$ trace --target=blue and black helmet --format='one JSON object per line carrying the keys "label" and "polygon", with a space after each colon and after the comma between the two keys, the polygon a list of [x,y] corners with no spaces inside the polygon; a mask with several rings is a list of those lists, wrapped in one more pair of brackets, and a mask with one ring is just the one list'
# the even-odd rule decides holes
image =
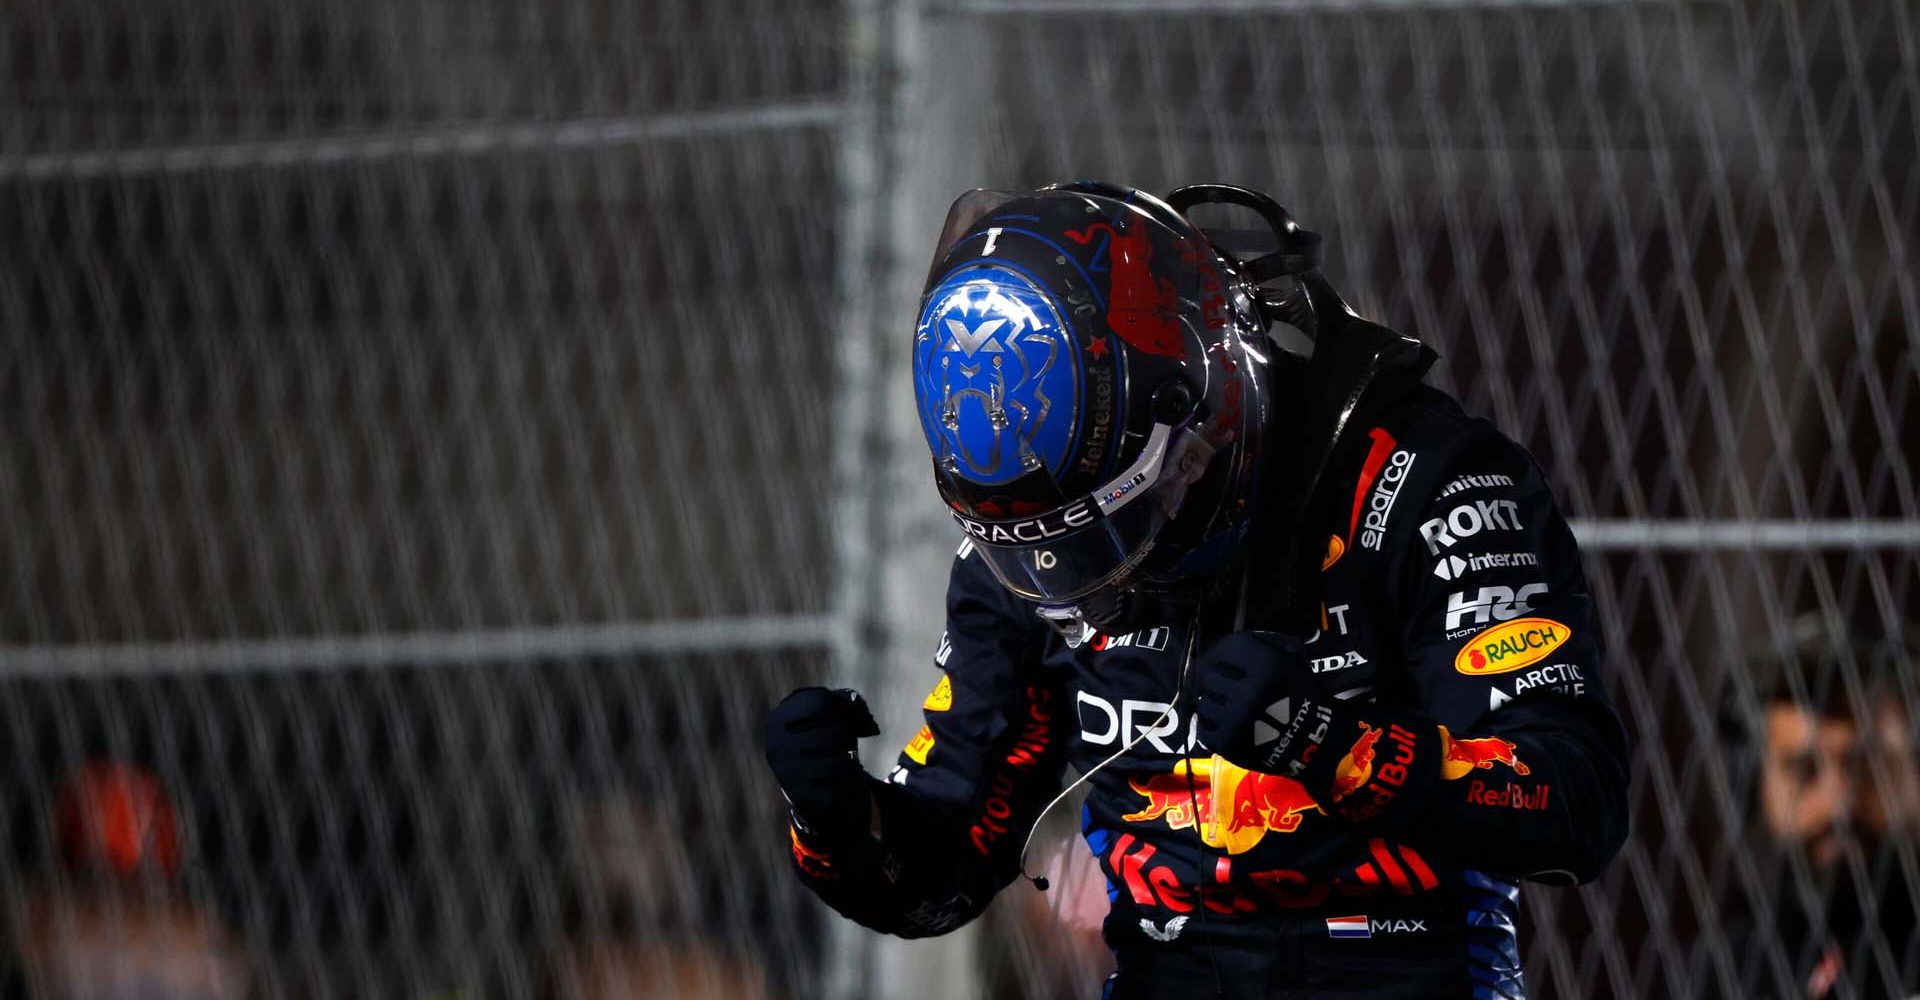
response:
{"label": "blue and black helmet", "polygon": [[1269,342],[1254,268],[1222,250],[1172,205],[1140,190],[1082,181],[1020,193],[976,191],[960,197],[950,213],[921,302],[913,353],[916,400],[943,499],[1002,584],[1054,620],[1093,620],[1087,608],[1119,591],[1161,591],[1220,567],[1249,528],[1269,413]]}

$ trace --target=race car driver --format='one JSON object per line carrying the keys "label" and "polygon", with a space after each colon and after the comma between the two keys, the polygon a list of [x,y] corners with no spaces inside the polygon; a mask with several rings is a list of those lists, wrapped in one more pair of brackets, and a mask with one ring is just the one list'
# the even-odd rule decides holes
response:
{"label": "race car driver", "polygon": [[[792,811],[788,842],[802,881],[840,913],[876,930],[911,937],[944,933],[971,919],[1023,871],[1025,844],[1039,815],[1062,796],[1066,764],[1090,787],[1081,813],[1084,836],[1110,884],[1105,936],[1118,961],[1107,997],[1523,997],[1515,925],[1520,880],[1569,885],[1597,877],[1626,836],[1627,743],[1601,683],[1595,619],[1575,543],[1538,466],[1522,448],[1421,380],[1435,355],[1416,341],[1354,315],[1317,271],[1319,241],[1263,194],[1215,184],[1178,189],[1164,201],[1140,191],[1084,181],[1023,193],[972,192],[953,206],[926,286],[914,339],[913,379],[938,487],[961,531],[925,721],[884,781],[862,771],[853,748],[878,730],[857,693],[803,687],[767,715],[766,756]],[[1263,226],[1204,230],[1190,220],[1223,204]],[[1284,322],[1313,339],[1305,358],[1271,335]]]}

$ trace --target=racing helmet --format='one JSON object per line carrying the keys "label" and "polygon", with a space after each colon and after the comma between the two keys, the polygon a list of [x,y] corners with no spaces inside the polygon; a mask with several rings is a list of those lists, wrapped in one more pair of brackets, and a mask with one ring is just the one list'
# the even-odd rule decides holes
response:
{"label": "racing helmet", "polygon": [[1267,314],[1249,262],[1222,251],[1175,207],[1146,192],[1097,182],[1075,182],[1027,192],[969,191],[950,210],[921,301],[912,356],[916,400],[940,495],[997,580],[1071,637],[1084,625],[1112,634],[1131,625],[1143,594],[1177,595],[1226,564],[1251,525],[1269,413]]}

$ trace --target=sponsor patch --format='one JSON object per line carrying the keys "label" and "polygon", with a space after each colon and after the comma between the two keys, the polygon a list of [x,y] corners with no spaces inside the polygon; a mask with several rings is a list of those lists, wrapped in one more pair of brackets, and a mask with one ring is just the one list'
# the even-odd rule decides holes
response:
{"label": "sponsor patch", "polygon": [[950,710],[952,706],[952,694],[950,677],[943,674],[936,686],[929,694],[923,702],[923,710],[931,712],[944,712]]}
{"label": "sponsor patch", "polygon": [[1357,651],[1348,651],[1343,653],[1317,658],[1310,660],[1312,672],[1316,674],[1326,673],[1366,665],[1369,661]]}
{"label": "sponsor patch", "polygon": [[1141,918],[1140,923],[1143,933],[1152,940],[1164,943],[1177,940],[1190,918],[1184,915],[1170,918],[1164,925],[1157,925],[1149,918]]}
{"label": "sponsor patch", "polygon": [[1449,640],[1460,638],[1453,633],[1465,624],[1483,626],[1496,621],[1510,621],[1531,610],[1531,599],[1548,593],[1546,583],[1538,583],[1523,586],[1517,590],[1502,586],[1481,587],[1477,592],[1456,592],[1449,595],[1446,607],[1445,627]]}
{"label": "sponsor patch", "polygon": [[1132,647],[1155,651],[1165,651],[1168,647],[1170,629],[1163,626],[1158,626],[1119,636],[1108,636],[1102,633],[1097,633],[1092,637],[1091,648],[1095,651],[1104,651]]}
{"label": "sponsor patch", "polygon": [[1129,786],[1147,801],[1140,810],[1121,817],[1127,823],[1165,822],[1171,830],[1196,829],[1203,844],[1236,856],[1254,848],[1269,834],[1290,834],[1299,829],[1306,815],[1323,811],[1316,800],[1298,782],[1283,776],[1243,769],[1217,757],[1178,760],[1169,772],[1129,778]]}
{"label": "sponsor patch", "polygon": [[1513,479],[1506,475],[1494,474],[1462,475],[1452,480],[1437,494],[1436,499],[1443,499],[1468,490],[1485,488],[1510,487],[1515,485]]}
{"label": "sponsor patch", "polygon": [[1564,694],[1581,695],[1585,693],[1585,679],[1578,665],[1569,663],[1545,664],[1514,680],[1513,693],[1517,695],[1531,689],[1544,686]]}
{"label": "sponsor patch", "polygon": [[1538,554],[1530,552],[1513,552],[1472,555],[1464,558],[1458,555],[1448,555],[1437,559],[1431,574],[1441,579],[1449,581],[1459,579],[1469,573],[1490,569],[1518,567],[1536,567],[1539,563]]}
{"label": "sponsor patch", "polygon": [[934,736],[929,726],[923,726],[919,731],[906,745],[903,749],[903,753],[918,764],[925,765],[929,754],[935,743]]}
{"label": "sponsor patch", "polygon": [[1415,453],[1400,450],[1392,453],[1366,501],[1358,541],[1362,547],[1376,551],[1380,549],[1389,520],[1400,490],[1416,459]]}
{"label": "sponsor patch", "polygon": [[1419,530],[1432,556],[1437,554],[1462,540],[1487,531],[1518,531],[1524,528],[1519,517],[1517,502],[1509,499],[1497,499],[1488,501],[1475,501],[1456,506],[1445,516],[1424,521]]}
{"label": "sponsor patch", "polygon": [[1496,808],[1507,808],[1526,811],[1545,811],[1548,807],[1550,785],[1539,785],[1530,790],[1512,782],[1499,789],[1489,787],[1484,781],[1476,780],[1470,784],[1467,794],[1468,801],[1481,806]]}
{"label": "sponsor patch", "polygon": [[1165,737],[1177,735],[1180,725],[1179,712],[1167,703],[1130,699],[1123,699],[1118,705],[1082,689],[1076,693],[1076,711],[1081,727],[1080,740],[1095,745],[1114,745],[1117,741],[1138,739],[1164,754],[1186,754],[1199,745],[1197,735],[1197,717],[1189,719],[1184,742],[1177,747],[1166,742]]}
{"label": "sponsor patch", "polygon": [[1496,763],[1511,768],[1516,775],[1527,776],[1532,770],[1517,757],[1517,743],[1499,737],[1455,738],[1443,725],[1440,729],[1443,746],[1441,774],[1445,780],[1458,780],[1477,770],[1491,770]]}
{"label": "sponsor patch", "polygon": [[1012,521],[983,521],[965,515],[958,511],[949,512],[973,540],[994,545],[1019,546],[1042,542],[1062,536],[1091,524],[1100,516],[1100,511],[1087,499],[1083,499],[1035,517]]}
{"label": "sponsor patch", "polygon": [[1499,674],[1519,670],[1545,659],[1567,641],[1571,632],[1564,624],[1550,619],[1529,617],[1515,620],[1489,629],[1474,637],[1457,654],[1455,664],[1456,672],[1471,675]]}
{"label": "sponsor patch", "polygon": [[1329,569],[1343,556],[1346,550],[1346,544],[1336,535],[1329,536],[1327,551],[1323,559],[1321,566],[1322,571]]}
{"label": "sponsor patch", "polygon": [[1349,626],[1345,615],[1351,607],[1345,604],[1330,606],[1323,604],[1321,609],[1319,630],[1305,642],[1309,645],[1316,643],[1329,634],[1344,636],[1349,635]]}

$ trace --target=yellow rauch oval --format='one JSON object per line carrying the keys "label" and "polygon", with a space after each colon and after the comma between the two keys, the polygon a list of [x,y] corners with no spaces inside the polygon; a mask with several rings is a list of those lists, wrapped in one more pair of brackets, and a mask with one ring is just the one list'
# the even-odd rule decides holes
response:
{"label": "yellow rauch oval", "polygon": [[1455,664],[1458,673],[1473,675],[1499,674],[1518,670],[1545,659],[1567,641],[1572,632],[1564,624],[1550,619],[1531,617],[1518,619],[1486,630],[1473,637],[1457,654]]}

